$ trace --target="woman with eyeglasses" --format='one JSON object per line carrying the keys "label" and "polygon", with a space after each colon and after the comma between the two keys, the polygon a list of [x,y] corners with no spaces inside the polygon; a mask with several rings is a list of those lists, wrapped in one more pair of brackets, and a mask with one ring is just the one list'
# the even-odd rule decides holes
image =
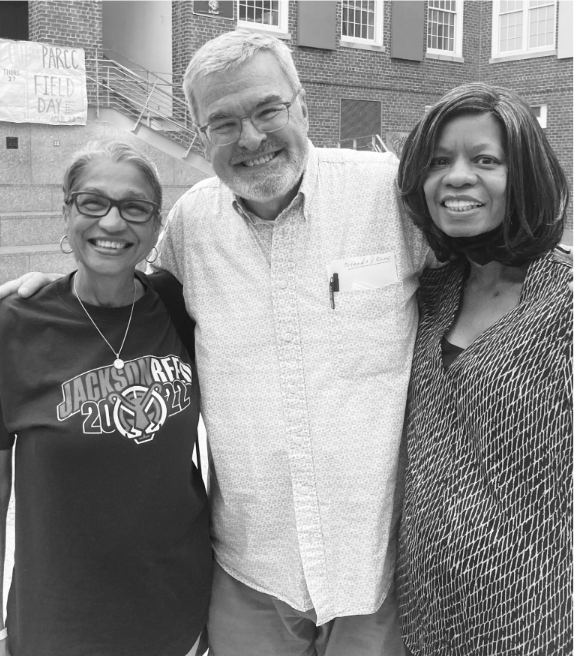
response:
{"label": "woman with eyeglasses", "polygon": [[184,656],[197,654],[199,637],[207,617],[212,565],[206,497],[201,475],[192,462],[199,412],[199,390],[192,349],[187,353],[177,332],[193,345],[193,327],[172,322],[162,298],[170,308],[181,295],[176,279],[153,282],[135,268],[154,249],[161,223],[162,189],[152,163],[125,143],[92,143],[74,157],[64,176],[64,216],[66,232],[61,244],[77,261],[77,271],[45,287],[34,299],[24,302],[15,294],[0,306],[0,513],[0,552],[4,553],[5,521],[12,481],[12,451],[15,447],[16,540],[15,567],[8,599],[6,628],[0,633],[0,656]]}

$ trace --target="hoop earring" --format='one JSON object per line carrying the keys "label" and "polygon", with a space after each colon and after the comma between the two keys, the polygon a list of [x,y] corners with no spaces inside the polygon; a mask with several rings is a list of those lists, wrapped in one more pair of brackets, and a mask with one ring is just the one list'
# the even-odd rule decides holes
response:
{"label": "hoop earring", "polygon": [[61,252],[67,255],[73,253],[73,249],[67,250],[64,249],[64,241],[68,239],[67,235],[63,235],[61,239],[60,240],[59,245]]}
{"label": "hoop earring", "polygon": [[[158,256],[158,252],[155,246],[154,246],[148,255],[148,257],[145,258],[145,261],[149,264],[155,262]],[[154,250],[155,252],[155,256],[152,260],[148,259],[149,256]]]}

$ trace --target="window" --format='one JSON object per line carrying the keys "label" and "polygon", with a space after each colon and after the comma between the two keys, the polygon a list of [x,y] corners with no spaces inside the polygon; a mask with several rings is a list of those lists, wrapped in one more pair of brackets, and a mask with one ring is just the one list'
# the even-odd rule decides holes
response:
{"label": "window", "polygon": [[354,147],[351,142],[362,137],[369,137],[365,144],[370,143],[370,137],[373,135],[381,135],[381,115],[382,111],[381,102],[375,101],[348,99],[341,99],[340,112],[340,140],[346,143],[342,147]]}
{"label": "window", "polygon": [[28,2],[16,1],[0,1],[0,38],[15,40],[29,40],[28,9]]}
{"label": "window", "polygon": [[374,45],[382,46],[383,36],[383,0],[343,0],[342,5],[342,16],[341,39],[343,43],[351,44]]}
{"label": "window", "polygon": [[516,55],[532,55],[543,54],[555,49],[556,13],[556,0],[533,0],[505,1],[499,0],[493,3],[493,40],[492,57],[502,57]]}
{"label": "window", "polygon": [[288,29],[288,0],[238,0],[238,27],[243,27],[266,30],[286,36]]}
{"label": "window", "polygon": [[529,108],[534,117],[535,116],[539,123],[541,127],[545,129],[547,126],[547,107],[546,103],[541,105],[534,105]]}
{"label": "window", "polygon": [[429,0],[428,5],[427,28],[427,53],[461,57],[462,51],[463,0],[453,1]]}

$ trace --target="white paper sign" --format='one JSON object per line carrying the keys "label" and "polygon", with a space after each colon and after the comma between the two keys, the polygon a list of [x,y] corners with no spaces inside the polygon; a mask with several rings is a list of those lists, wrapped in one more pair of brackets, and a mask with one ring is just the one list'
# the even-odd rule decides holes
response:
{"label": "white paper sign", "polygon": [[85,55],[84,50],[80,48],[57,46],[41,43],[0,39],[0,121],[20,123],[42,123],[62,125],[85,125],[87,120],[87,101]]}
{"label": "white paper sign", "polygon": [[332,261],[327,267],[330,280],[336,273],[338,277],[338,292],[374,289],[395,283],[398,279],[394,252],[372,255],[336,260]]}

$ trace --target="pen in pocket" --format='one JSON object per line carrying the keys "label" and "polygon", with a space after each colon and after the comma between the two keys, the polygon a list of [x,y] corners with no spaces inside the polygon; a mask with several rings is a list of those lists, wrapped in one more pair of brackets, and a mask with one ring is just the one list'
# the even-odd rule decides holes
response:
{"label": "pen in pocket", "polygon": [[330,300],[331,308],[334,309],[335,307],[334,297],[334,293],[339,291],[339,280],[338,273],[333,273],[332,277],[330,278],[329,287]]}

